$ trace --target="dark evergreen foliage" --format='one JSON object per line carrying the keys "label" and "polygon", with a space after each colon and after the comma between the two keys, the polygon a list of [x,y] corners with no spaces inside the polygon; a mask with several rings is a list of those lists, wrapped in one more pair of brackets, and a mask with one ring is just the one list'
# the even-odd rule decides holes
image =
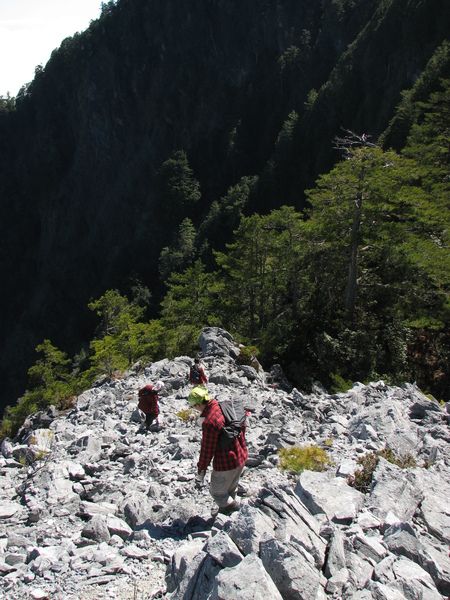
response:
{"label": "dark evergreen foliage", "polygon": [[[136,276],[152,293],[148,316],[157,318],[165,296],[165,319],[171,317],[166,285],[158,278],[162,249],[166,278],[169,266],[179,270],[200,256],[207,271],[215,269],[212,250],[224,251],[243,215],[266,214],[288,203],[301,210],[305,205],[304,191],[312,187],[319,174],[328,172],[338,158],[331,143],[342,127],[377,137],[388,128],[382,142],[399,151],[422,109],[417,103],[439,89],[438,78],[448,76],[448,32],[450,28],[450,4],[445,0],[328,0],[318,3],[307,0],[211,0],[200,2],[196,0],[121,0],[102,4],[101,15],[87,30],[63,41],[46,65],[37,67],[33,81],[25,85],[15,99],[0,100],[0,196],[3,208],[0,223],[0,277],[5,290],[0,299],[0,360],[1,406],[14,402],[21,393],[37,345],[48,339],[72,357],[92,341],[96,321],[87,304],[113,288],[130,295]],[[277,279],[269,308],[260,294],[258,309],[249,315],[254,332],[262,318],[265,346],[275,339],[278,325],[283,333],[286,352],[301,347],[308,367],[308,347],[317,348],[319,315],[306,323],[295,317],[298,303],[272,321],[287,296],[297,298],[300,283],[293,278],[286,290]],[[215,306],[220,292],[202,269],[199,273],[204,292],[196,312],[204,307],[220,321],[231,307]],[[121,341],[132,352],[149,332],[134,331],[135,338]],[[146,346],[162,352],[157,325]],[[189,219],[197,233],[194,252],[191,227],[185,228],[185,245],[179,227]],[[307,288],[320,309],[323,298],[316,289]],[[272,358],[287,355],[278,346]],[[189,329],[189,341],[195,338],[197,328]]]}

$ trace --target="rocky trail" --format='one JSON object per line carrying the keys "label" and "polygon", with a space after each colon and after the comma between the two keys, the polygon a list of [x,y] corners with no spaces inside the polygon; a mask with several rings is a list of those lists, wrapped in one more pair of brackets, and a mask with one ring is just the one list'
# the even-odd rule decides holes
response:
{"label": "rocky trail", "polygon": [[[448,408],[429,398],[412,384],[390,388],[381,381],[365,385],[357,383],[345,393],[329,394],[318,382],[309,395],[291,387],[277,365],[267,372],[236,363],[239,348],[228,333],[218,328],[206,328],[199,338],[202,361],[209,377],[208,390],[212,398],[238,397],[251,413],[246,435],[249,457],[238,489],[242,508],[230,516],[211,516],[213,505],[206,485],[199,487],[195,479],[202,430],[191,415],[187,398],[192,386],[188,384],[189,356],[157,362],[141,371],[138,364],[120,380],[102,382],[79,396],[72,411],[60,415],[53,409],[30,416],[15,439],[2,442],[0,461],[0,599],[83,600],[91,599],[148,600],[157,598],[188,600],[296,600],[337,599],[434,600],[450,596],[450,436]],[[330,463],[323,472],[307,470],[295,476],[279,469],[279,449],[313,445],[325,451]],[[146,431],[137,404],[137,389],[160,378],[166,384],[160,398],[162,430]],[[410,459],[406,469],[380,456],[365,494],[347,483],[361,466],[357,459],[388,448],[396,458]]]}

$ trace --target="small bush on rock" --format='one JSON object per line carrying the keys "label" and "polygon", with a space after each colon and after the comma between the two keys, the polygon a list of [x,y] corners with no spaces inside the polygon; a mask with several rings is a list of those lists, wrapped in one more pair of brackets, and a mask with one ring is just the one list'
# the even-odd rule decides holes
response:
{"label": "small bush on rock", "polygon": [[333,464],[324,450],[316,446],[295,447],[283,448],[278,451],[279,461],[278,467],[282,470],[287,471],[292,474],[298,474],[305,470],[317,471],[321,471],[325,470],[327,466]]}
{"label": "small bush on rock", "polygon": [[358,463],[362,467],[355,471],[354,475],[349,477],[347,483],[359,491],[366,493],[369,491],[372,483],[373,475],[379,460],[379,456],[372,452],[373,453],[368,453],[362,456],[358,459]]}
{"label": "small bush on rock", "polygon": [[366,493],[369,491],[372,484],[373,474],[381,457],[389,462],[398,466],[403,469],[406,468],[414,468],[418,465],[415,459],[411,454],[402,455],[397,458],[391,448],[386,448],[377,452],[368,453],[358,459],[358,464],[360,464],[362,468],[355,471],[354,475],[348,478],[348,484],[361,492]]}
{"label": "small bush on rock", "polygon": [[186,425],[190,422],[195,422],[200,414],[194,410],[188,409],[177,412],[177,416],[183,420]]}
{"label": "small bush on rock", "polygon": [[401,468],[414,468],[418,465],[415,459],[411,454],[400,455],[397,458],[391,448],[387,448],[377,452],[377,455],[383,457],[389,462],[398,466]]}
{"label": "small bush on rock", "polygon": [[353,387],[353,380],[346,380],[338,373],[330,373],[330,377],[333,382],[331,389],[332,393],[345,392]]}
{"label": "small bush on rock", "polygon": [[240,352],[235,362],[240,365],[246,365],[254,367],[256,371],[259,371],[259,364],[257,358],[259,351],[255,346],[245,346],[240,348]]}

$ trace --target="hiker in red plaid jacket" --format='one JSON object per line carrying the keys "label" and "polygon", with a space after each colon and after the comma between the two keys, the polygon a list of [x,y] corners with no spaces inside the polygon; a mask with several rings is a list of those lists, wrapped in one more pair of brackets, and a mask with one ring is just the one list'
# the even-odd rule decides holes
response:
{"label": "hiker in red plaid jacket", "polygon": [[139,390],[138,395],[139,400],[138,407],[145,415],[145,426],[148,431],[152,427],[158,429],[161,427],[159,415],[160,412],[159,407],[159,401],[158,392],[161,391],[164,386],[163,382],[159,380],[154,386],[150,385],[145,386]]}
{"label": "hiker in red plaid jacket", "polygon": [[245,423],[241,433],[231,444],[224,448],[218,448],[217,443],[220,432],[225,423],[225,419],[218,403],[215,399],[209,399],[208,394],[204,388],[194,388],[188,398],[192,407],[200,412],[204,420],[202,424],[202,439],[200,455],[198,465],[198,480],[203,483],[208,466],[213,460],[213,468],[210,483],[210,493],[219,508],[219,513],[227,514],[240,509],[240,503],[235,499],[239,480],[248,457],[248,453],[245,441]]}
{"label": "hiker in red plaid jacket", "polygon": [[203,368],[198,357],[194,358],[194,364],[190,368],[189,378],[191,383],[194,385],[202,385],[208,383],[208,380]]}

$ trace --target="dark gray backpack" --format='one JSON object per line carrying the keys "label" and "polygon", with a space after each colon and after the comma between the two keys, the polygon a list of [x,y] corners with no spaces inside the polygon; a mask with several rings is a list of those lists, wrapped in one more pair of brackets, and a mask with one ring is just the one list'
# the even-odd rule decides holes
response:
{"label": "dark gray backpack", "polygon": [[217,448],[222,449],[227,447],[239,436],[242,431],[242,428],[246,420],[246,414],[244,406],[241,401],[233,399],[235,400],[223,400],[218,402],[225,420],[225,424],[222,428],[217,443]]}
{"label": "dark gray backpack", "polygon": [[193,380],[196,381],[201,381],[201,376],[200,365],[194,364],[191,368],[191,375]]}

